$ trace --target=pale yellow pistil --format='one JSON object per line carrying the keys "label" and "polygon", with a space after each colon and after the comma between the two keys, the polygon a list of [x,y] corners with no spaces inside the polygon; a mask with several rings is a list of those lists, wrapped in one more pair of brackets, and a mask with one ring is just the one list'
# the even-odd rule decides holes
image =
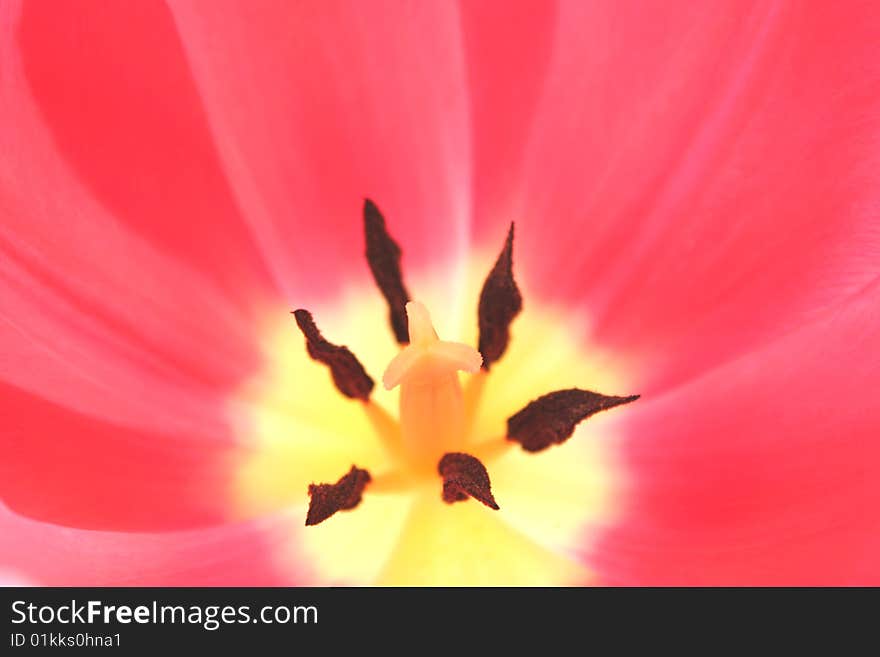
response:
{"label": "pale yellow pistil", "polygon": [[436,472],[438,462],[444,453],[463,450],[466,440],[464,404],[458,371],[476,373],[483,363],[479,351],[465,344],[440,340],[434,330],[428,310],[420,302],[409,302],[406,307],[410,342],[389,364],[383,376],[384,387],[388,390],[401,385],[399,413],[402,445],[405,459],[414,472],[421,473]]}

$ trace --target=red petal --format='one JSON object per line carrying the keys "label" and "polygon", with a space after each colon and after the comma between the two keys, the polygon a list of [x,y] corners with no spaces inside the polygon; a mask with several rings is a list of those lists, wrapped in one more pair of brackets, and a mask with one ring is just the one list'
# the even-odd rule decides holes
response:
{"label": "red petal", "polygon": [[[524,0],[517,2],[502,0],[482,0],[478,2],[460,1],[459,7],[470,94],[470,109],[472,125],[473,191],[474,220],[479,226],[489,224],[494,227],[490,234],[483,234],[492,253],[496,253],[502,233],[498,225],[528,218],[522,214],[513,214],[523,181],[520,175],[520,167],[532,134],[531,130],[553,60],[560,17],[558,2],[545,0]],[[528,244],[520,241],[518,235],[515,259],[518,263]]]}
{"label": "red petal", "polygon": [[294,569],[294,559],[278,565],[277,556],[281,550],[290,551],[289,516],[285,515],[264,520],[195,531],[143,534],[88,531],[45,524],[17,516],[0,504],[0,575],[14,582],[50,586],[275,586],[296,585],[303,575]]}
{"label": "red petal", "polygon": [[[19,46],[25,85],[51,134],[59,157],[75,174],[86,190],[122,224],[161,252],[180,259],[212,278],[226,293],[246,300],[254,287],[270,288],[267,272],[227,181],[172,16],[162,1],[111,4],[77,1],[51,7],[37,3],[23,3],[13,36],[3,36]],[[1,121],[9,130],[21,130],[21,126],[4,113]],[[24,155],[30,155],[26,132],[21,135]],[[44,180],[42,196],[56,191]],[[17,172],[16,181],[21,185],[23,172]]]}
{"label": "red petal", "polygon": [[[880,97],[877,93],[880,17],[869,4],[782,5],[733,1],[722,3],[665,2],[652,5],[605,2],[546,4],[527,20],[500,21],[501,9],[482,8],[466,25],[478,24],[468,66],[477,78],[475,133],[488,136],[475,144],[478,236],[488,245],[498,241],[504,221],[518,222],[518,270],[525,290],[536,287],[543,296],[583,307],[592,314],[597,342],[616,349],[640,368],[633,383],[642,394],[682,381],[797,326],[817,312],[859,289],[879,271],[876,211],[879,199],[877,134],[880,130]],[[503,190],[488,183],[500,170],[502,174]],[[525,85],[510,84],[522,68]],[[531,81],[547,70],[543,85]]]}
{"label": "red petal", "polygon": [[[188,255],[143,233],[136,222],[136,211],[113,206],[80,169],[75,177],[61,136],[39,91],[32,98],[34,53],[28,45],[29,21],[38,20],[29,5],[20,21],[3,21],[3,29],[16,28],[25,52],[14,50],[17,39],[0,39],[6,93],[0,115],[0,332],[0,403],[3,407],[2,498],[15,509],[42,519],[94,528],[165,529],[219,522],[228,503],[226,461],[231,432],[227,423],[229,395],[258,364],[252,315],[225,280],[205,264],[199,253]],[[87,7],[80,19],[64,18],[63,23],[87,26],[95,17]],[[169,195],[170,221],[182,221]],[[100,35],[83,45],[83,54],[102,42]],[[49,33],[74,29],[73,25],[54,25]],[[259,289],[251,287],[250,304],[259,300]],[[233,255],[226,272],[238,272]],[[255,285],[255,278],[243,276],[239,283]],[[89,145],[96,152],[102,150],[100,139]],[[229,227],[219,219],[215,228],[223,232]],[[120,212],[123,222],[108,212],[108,207]],[[147,196],[157,191],[143,181]],[[135,163],[132,176],[145,176]],[[109,157],[107,166],[123,166]],[[69,41],[59,36],[58,48]]]}
{"label": "red petal", "polygon": [[378,203],[404,253],[403,270],[426,259],[435,260],[465,247],[469,164],[465,77],[459,50],[457,12],[451,3],[415,3],[404,8],[396,3],[242,3],[234,0],[203,3],[181,2],[171,5],[228,172],[239,201],[261,239],[274,270],[284,281],[308,281],[306,305],[342,282],[367,275],[360,215],[365,196]]}
{"label": "red petal", "polygon": [[[78,177],[59,153],[61,139],[39,95],[31,97],[36,54],[26,46],[23,53],[13,48],[17,40],[3,37],[4,102],[0,114],[0,334],[4,357],[0,362],[0,379],[80,411],[132,425],[177,432],[223,433],[224,424],[218,413],[228,393],[258,365],[252,309],[266,292],[234,265],[239,239],[220,218],[198,238],[224,250],[231,260],[222,266],[249,290],[247,303],[242,303],[222,277],[205,265],[199,253],[173,248],[145,235],[133,212],[112,206],[77,170]],[[3,29],[15,28],[26,43],[30,21],[39,19],[39,10],[27,4],[26,17],[3,23]],[[88,25],[94,14],[86,10],[74,19],[47,12],[65,25],[55,25],[50,32]],[[168,217],[160,215],[149,223],[188,226],[169,196]],[[140,180],[141,153],[132,151],[132,176]],[[105,167],[126,169],[124,164],[109,156]],[[94,43],[86,38],[81,51],[99,47],[100,37]],[[100,141],[89,144],[89,157],[102,150]],[[67,70],[63,75],[53,69],[63,81],[79,75]],[[144,181],[143,195],[158,193]],[[70,104],[72,113],[82,112],[77,104]],[[119,218],[108,212],[108,207],[119,211]],[[59,48],[70,39],[59,37]],[[200,196],[198,186],[188,192]],[[142,79],[132,74],[133,85]],[[195,158],[196,169],[205,164]],[[206,213],[216,212],[208,203]]]}
{"label": "red petal", "polygon": [[824,320],[716,371],[643,407],[629,409],[633,415],[620,418],[627,428],[624,453],[630,472],[631,488],[623,520],[605,539],[591,557],[608,583],[649,585],[668,584],[880,585],[880,536],[877,511],[880,507],[880,440],[880,412],[876,403],[880,382],[880,280],[851,303],[828,314]]}
{"label": "red petal", "polygon": [[0,414],[3,418],[3,429],[0,433],[0,498],[18,513],[64,525],[94,529],[137,531],[181,528],[222,522],[231,512],[232,453],[230,444],[217,440],[195,440],[189,436],[147,432],[111,424],[72,411],[4,384],[0,384]]}

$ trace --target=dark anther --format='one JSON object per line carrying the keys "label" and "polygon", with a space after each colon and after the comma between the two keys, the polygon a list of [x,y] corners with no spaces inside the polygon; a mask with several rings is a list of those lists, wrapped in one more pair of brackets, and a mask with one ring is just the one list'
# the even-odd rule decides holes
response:
{"label": "dark anther", "polygon": [[335,345],[329,342],[322,336],[309,312],[303,309],[299,309],[293,312],[297,323],[306,339],[307,351],[312,358],[327,365],[330,369],[334,383],[340,392],[348,397],[367,401],[374,386],[374,382],[354,355],[347,347]]}
{"label": "dark anther", "polygon": [[388,233],[383,215],[371,200],[366,199],[364,205],[364,223],[366,246],[366,256],[373,276],[389,307],[390,322],[397,341],[401,344],[409,343],[408,325],[405,307],[410,298],[404,285],[400,267],[401,249]]}
{"label": "dark anther", "polygon": [[310,502],[305,523],[308,526],[319,524],[341,510],[349,510],[354,508],[360,503],[365,486],[370,482],[371,478],[367,470],[357,468],[353,465],[348,473],[334,484],[311,484],[308,489]]}
{"label": "dark anther", "polygon": [[509,328],[512,321],[522,311],[522,298],[514,279],[512,268],[512,255],[514,231],[514,224],[511,225],[505,244],[493,268],[485,281],[480,295],[478,308],[479,338],[478,348],[483,358],[482,368],[488,371],[491,365],[501,357],[507,348],[510,337]]}
{"label": "dark anther", "polygon": [[438,470],[443,480],[443,500],[449,504],[472,497],[492,509],[498,510],[499,508],[492,494],[489,477],[486,468],[478,459],[468,454],[455,452],[444,454],[438,465]]}
{"label": "dark anther", "polygon": [[538,452],[554,444],[561,444],[571,437],[577,424],[591,415],[638,399],[639,395],[622,397],[616,396],[607,396],[590,391],[574,388],[549,393],[531,402],[524,408],[507,420],[507,438],[520,443],[525,451]]}

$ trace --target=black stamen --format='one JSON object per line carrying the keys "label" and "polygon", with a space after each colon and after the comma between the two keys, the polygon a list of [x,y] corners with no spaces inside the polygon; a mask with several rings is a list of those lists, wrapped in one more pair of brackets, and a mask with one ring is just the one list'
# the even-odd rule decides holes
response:
{"label": "black stamen", "polygon": [[538,452],[554,444],[561,444],[571,437],[577,424],[591,415],[638,399],[639,395],[622,397],[602,395],[594,392],[575,388],[552,392],[533,401],[507,420],[507,439],[520,442],[524,450],[531,452]]}
{"label": "black stamen", "polygon": [[409,294],[404,285],[400,267],[401,249],[388,233],[383,215],[371,200],[366,199],[364,205],[364,222],[367,260],[373,276],[389,307],[390,322],[397,341],[401,344],[407,344],[409,340],[407,317],[405,307],[410,298]]}
{"label": "black stamen", "polygon": [[309,526],[319,524],[341,510],[347,510],[355,508],[361,501],[364,488],[372,480],[367,470],[357,468],[353,465],[350,471],[334,484],[311,484],[308,489],[310,502],[305,525]]}
{"label": "black stamen", "polygon": [[514,225],[512,223],[504,246],[493,268],[485,281],[480,295],[478,311],[479,333],[478,349],[483,357],[482,368],[488,371],[492,363],[498,360],[506,350],[510,337],[509,328],[512,321],[522,311],[522,298],[514,279],[512,269],[512,256]]}
{"label": "black stamen", "polygon": [[438,465],[438,470],[443,480],[443,500],[449,504],[472,497],[493,510],[500,509],[492,495],[490,481],[486,468],[476,457],[463,453],[448,453],[443,456]]}
{"label": "black stamen", "polygon": [[309,312],[303,309],[299,309],[293,312],[297,323],[306,339],[307,351],[312,358],[327,365],[330,369],[334,383],[340,392],[347,397],[367,401],[374,386],[374,382],[359,361],[347,347],[335,345],[329,342],[322,336]]}

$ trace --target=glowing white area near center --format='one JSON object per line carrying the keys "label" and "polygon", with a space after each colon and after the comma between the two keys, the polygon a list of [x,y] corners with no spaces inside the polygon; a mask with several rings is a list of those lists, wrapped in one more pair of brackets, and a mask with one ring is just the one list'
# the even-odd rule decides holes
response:
{"label": "glowing white area near center", "polygon": [[[464,390],[464,428],[461,449],[477,455],[487,467],[501,511],[493,511],[472,500],[451,505],[442,502],[440,477],[425,471],[395,487],[386,474],[411,469],[411,458],[389,451],[375,430],[376,417],[397,417],[399,388],[389,392],[376,385],[369,412],[361,402],[345,399],[337,392],[325,367],[311,360],[287,309],[278,309],[279,321],[265,331],[265,370],[242,390],[233,407],[244,446],[234,492],[238,513],[247,516],[293,507],[307,510],[309,483],[336,481],[354,464],[370,471],[374,478],[357,509],[338,513],[319,526],[291,526],[289,549],[278,555],[279,563],[297,574],[309,567],[315,584],[507,585],[559,585],[589,582],[589,574],[578,561],[594,530],[613,520],[622,482],[621,469],[615,459],[614,426],[620,415],[606,412],[583,423],[568,443],[532,455],[503,440],[507,418],[537,397],[550,391],[577,386],[616,395],[628,389],[610,357],[584,345],[585,324],[581,318],[543,305],[518,279],[525,299],[525,310],[513,323],[510,349],[489,373],[459,374]],[[327,306],[310,309],[327,340],[349,346],[376,380],[400,352],[387,325],[387,309],[377,290],[365,283]],[[408,279],[410,289],[433,311],[437,332],[445,339],[476,345],[476,306],[481,284],[494,258],[485,256],[468,264],[467,293],[456,305],[449,299],[449,271]]]}

